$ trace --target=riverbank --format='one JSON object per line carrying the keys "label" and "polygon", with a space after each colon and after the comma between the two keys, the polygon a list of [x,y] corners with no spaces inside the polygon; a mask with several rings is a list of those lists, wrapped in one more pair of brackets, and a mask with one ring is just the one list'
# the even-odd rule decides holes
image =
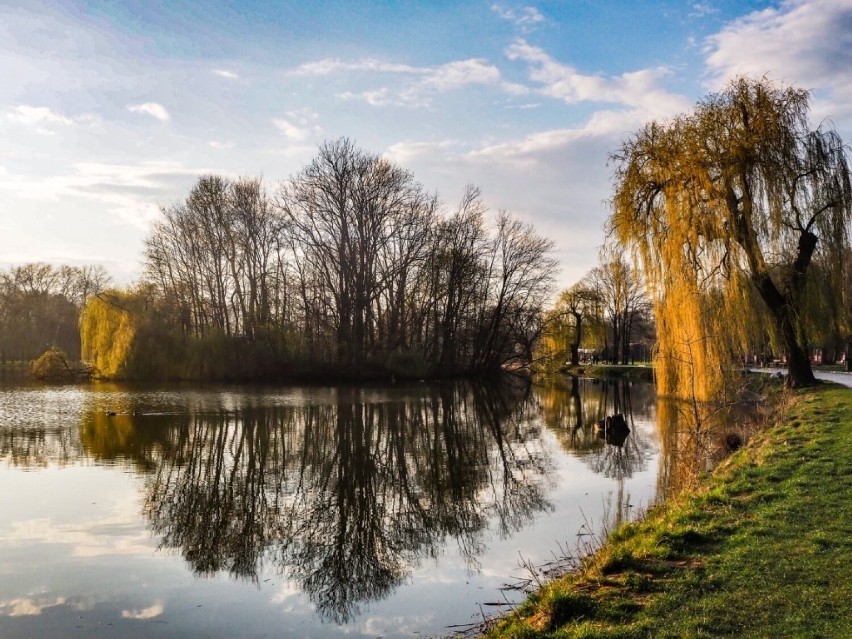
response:
{"label": "riverbank", "polygon": [[573,377],[579,377],[599,379],[611,379],[615,378],[624,379],[632,379],[648,381],[653,381],[654,374],[652,364],[625,364],[621,365],[601,364],[581,364],[576,366],[570,365],[565,366],[560,372]]}
{"label": "riverbank", "polygon": [[776,425],[754,436],[749,444],[725,461],[697,491],[676,497],[651,510],[642,521],[619,527],[599,552],[585,562],[582,571],[547,584],[512,615],[496,623],[486,637],[634,638],[697,637],[852,637],[852,503],[848,497],[852,492],[852,391],[831,385],[793,393],[779,407]]}

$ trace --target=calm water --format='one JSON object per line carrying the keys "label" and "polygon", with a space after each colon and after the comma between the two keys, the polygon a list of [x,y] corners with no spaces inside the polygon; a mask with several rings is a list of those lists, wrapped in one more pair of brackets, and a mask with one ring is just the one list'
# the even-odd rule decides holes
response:
{"label": "calm water", "polygon": [[[238,387],[92,384],[65,386],[28,385],[6,381],[0,388],[0,637],[420,637],[447,633],[447,626],[474,621],[505,598],[499,587],[524,574],[519,561],[546,562],[562,547],[574,549],[585,524],[613,523],[649,504],[657,495],[661,445],[655,424],[656,403],[651,385],[561,381],[533,387],[515,381],[496,388],[460,383],[400,385],[389,387]],[[612,412],[625,412],[632,431],[620,447],[597,438],[591,423]]]}

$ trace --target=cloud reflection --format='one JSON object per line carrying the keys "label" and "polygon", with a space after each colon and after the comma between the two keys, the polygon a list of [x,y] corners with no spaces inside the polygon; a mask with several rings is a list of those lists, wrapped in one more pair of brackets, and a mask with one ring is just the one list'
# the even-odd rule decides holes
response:
{"label": "cloud reflection", "polygon": [[122,618],[138,620],[145,620],[157,617],[163,614],[164,608],[161,603],[155,603],[155,604],[146,608],[142,609],[123,610],[121,614]]}
{"label": "cloud reflection", "polygon": [[66,601],[66,597],[46,598],[28,598],[24,597],[4,601],[0,601],[0,616],[16,617],[27,616],[36,616],[41,614],[43,610],[54,607],[65,605]]}
{"label": "cloud reflection", "polygon": [[110,517],[83,524],[79,522],[60,524],[46,518],[15,521],[7,531],[0,531],[0,541],[7,543],[15,543],[66,544],[72,546],[70,554],[75,557],[84,557],[88,558],[110,556],[149,555],[153,552],[153,546],[145,530],[139,528],[134,519],[125,520],[119,517]]}

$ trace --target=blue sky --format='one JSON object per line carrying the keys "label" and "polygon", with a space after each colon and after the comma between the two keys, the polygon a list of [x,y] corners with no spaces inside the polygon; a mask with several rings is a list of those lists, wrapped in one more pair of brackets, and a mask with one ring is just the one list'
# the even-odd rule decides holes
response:
{"label": "blue sky", "polygon": [[347,135],[369,151],[386,155],[409,170],[451,210],[468,181],[480,186],[491,209],[508,208],[555,241],[562,268],[559,285],[570,285],[596,263],[611,185],[607,154],[648,119],[671,117],[739,73],[763,75],[812,90],[814,123],[829,117],[846,141],[852,143],[852,0],[723,2],[623,2],[572,0],[540,2],[208,2],[0,2],[0,266],[36,261],[103,264],[122,283],[138,277],[144,239],[160,207],[184,197],[198,174],[262,175],[270,191],[312,158],[320,141]]}

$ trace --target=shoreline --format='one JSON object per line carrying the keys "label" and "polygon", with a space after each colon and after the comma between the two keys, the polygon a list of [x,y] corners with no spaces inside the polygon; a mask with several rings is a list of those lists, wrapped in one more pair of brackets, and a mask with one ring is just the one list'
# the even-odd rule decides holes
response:
{"label": "shoreline", "polygon": [[509,615],[491,621],[483,637],[571,637],[598,638],[720,637],[852,636],[852,612],[846,604],[852,595],[852,505],[847,497],[852,491],[852,394],[848,389],[826,385],[785,394],[776,408],[778,416],[771,426],[755,434],[748,444],[725,460],[696,487],[651,508],[641,520],[618,527],[596,552],[582,561],[580,570],[545,584]]}
{"label": "shoreline", "polygon": [[608,364],[591,364],[567,365],[561,369],[559,373],[570,377],[600,379],[631,379],[649,381],[654,381],[654,370],[652,364],[622,364],[618,365]]}

